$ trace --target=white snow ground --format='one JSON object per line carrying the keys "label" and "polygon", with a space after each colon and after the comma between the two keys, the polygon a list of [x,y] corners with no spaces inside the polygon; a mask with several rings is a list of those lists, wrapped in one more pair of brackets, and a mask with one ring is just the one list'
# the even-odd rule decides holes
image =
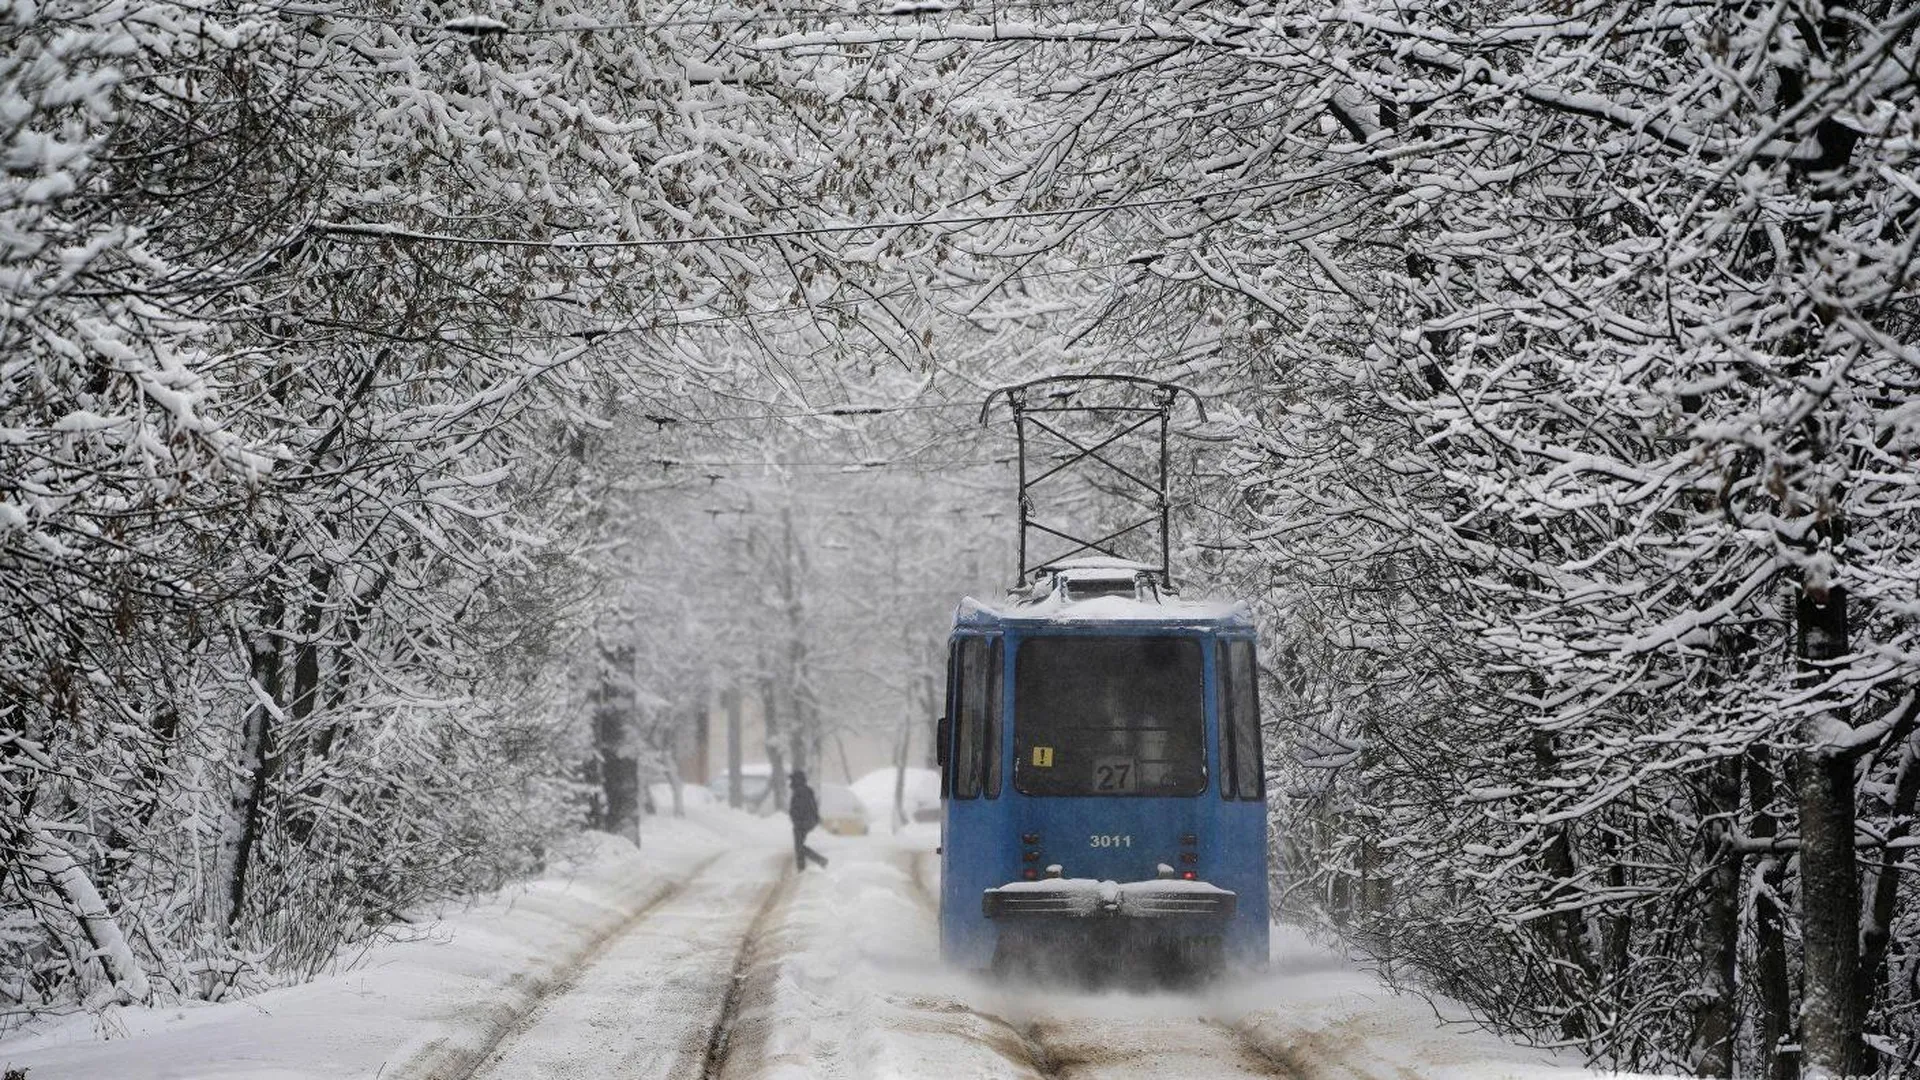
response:
{"label": "white snow ground", "polygon": [[935,960],[933,828],[862,838],[816,837],[832,866],[796,876],[788,869],[785,822],[696,807],[685,821],[649,820],[643,852],[610,837],[571,875],[544,880],[448,916],[420,939],[371,948],[338,975],[229,1004],[117,1010],[103,1019],[72,1017],[0,1041],[0,1066],[26,1069],[28,1079],[466,1080],[598,1080],[700,1077],[709,1080],[899,1080],[946,1078],[1292,1077],[1296,1080],[1593,1080],[1593,1072],[1458,1026],[1440,1026],[1426,1001],[1389,992],[1367,974],[1292,935],[1278,935],[1273,975],[1199,996],[1030,993],[942,971]]}
{"label": "white snow ground", "polygon": [[721,811],[680,821],[649,819],[642,852],[614,837],[601,837],[575,868],[456,911],[411,939],[345,957],[341,974],[223,1004],[112,1010],[103,1018],[75,1016],[0,1040],[0,1067],[26,1068],[29,1080],[226,1080],[342,1080],[346,1078],[458,1076],[504,1031],[630,920],[722,850],[741,846],[744,837],[769,852],[786,834],[766,823]]}

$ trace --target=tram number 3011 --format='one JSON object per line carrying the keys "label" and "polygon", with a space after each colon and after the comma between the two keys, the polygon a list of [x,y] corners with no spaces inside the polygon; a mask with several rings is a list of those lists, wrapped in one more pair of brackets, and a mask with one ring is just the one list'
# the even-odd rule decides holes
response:
{"label": "tram number 3011", "polygon": [[1103,848],[1132,847],[1132,836],[1123,834],[1091,834],[1090,839],[1090,847]]}

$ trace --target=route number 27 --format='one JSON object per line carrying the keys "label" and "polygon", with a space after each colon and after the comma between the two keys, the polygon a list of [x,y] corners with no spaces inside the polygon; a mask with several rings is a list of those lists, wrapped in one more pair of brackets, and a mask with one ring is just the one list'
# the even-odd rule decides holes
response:
{"label": "route number 27", "polygon": [[1138,790],[1139,784],[1137,763],[1131,758],[1116,756],[1096,758],[1093,763],[1094,767],[1093,788],[1096,793],[1132,793]]}

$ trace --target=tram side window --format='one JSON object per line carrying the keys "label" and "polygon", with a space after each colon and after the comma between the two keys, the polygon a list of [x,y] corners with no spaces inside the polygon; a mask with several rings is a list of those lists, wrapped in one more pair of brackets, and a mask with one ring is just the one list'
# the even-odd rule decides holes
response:
{"label": "tram side window", "polygon": [[997,639],[967,638],[962,640],[955,654],[953,718],[954,750],[952,757],[952,797],[969,800],[983,794],[997,799],[1001,786],[999,745],[1001,722],[1001,665]]}
{"label": "tram side window", "polygon": [[1262,752],[1256,669],[1253,642],[1244,640],[1221,641],[1218,656],[1221,693],[1221,749],[1223,761],[1222,796],[1229,799],[1259,800],[1264,797],[1264,762]]}
{"label": "tram side window", "polygon": [[939,717],[935,735],[937,763],[940,767],[940,796],[943,801],[951,797],[953,764],[952,751],[956,677],[958,668],[959,642],[954,642],[949,645],[945,674],[945,712]]}

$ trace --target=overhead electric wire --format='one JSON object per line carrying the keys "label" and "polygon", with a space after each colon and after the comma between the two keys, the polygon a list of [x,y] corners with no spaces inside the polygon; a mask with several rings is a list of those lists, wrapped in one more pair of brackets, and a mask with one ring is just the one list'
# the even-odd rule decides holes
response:
{"label": "overhead electric wire", "polygon": [[[844,8],[809,8],[671,17],[655,20],[633,20],[573,25],[537,25],[519,26],[461,22],[461,18],[488,19],[495,18],[475,12],[434,23],[399,17],[329,9],[297,4],[261,6],[280,14],[332,18],[344,22],[359,22],[425,31],[458,33],[473,36],[535,36],[627,30],[645,31],[705,26],[747,26],[847,19],[895,19],[934,16],[983,17],[994,18],[1007,11],[1054,11],[1058,5],[1038,0],[1010,0],[983,8],[936,3],[907,2],[871,10]],[[185,0],[173,0],[181,6],[197,10],[202,6]]]}
{"label": "overhead electric wire", "polygon": [[982,459],[946,459],[925,461],[862,459],[828,460],[821,459],[705,460],[692,460],[657,457],[645,459],[645,463],[667,468],[825,468],[851,471],[897,469],[919,470],[956,467],[971,467],[1012,464],[1015,459],[1010,456]]}
{"label": "overhead electric wire", "polygon": [[[713,312],[700,308],[674,309],[658,313],[649,319],[616,326],[600,326],[536,333],[516,332],[486,339],[490,342],[550,342],[564,340],[592,343],[601,338],[674,329],[737,324],[774,316],[814,313],[847,313],[869,302],[914,297],[925,293],[962,292],[980,289],[994,283],[988,280],[950,282],[920,286],[905,284],[864,299],[825,300],[814,304],[797,304],[729,313]],[[1008,285],[1055,277],[1074,276],[1143,263],[1138,256],[1114,262],[1088,264],[1067,269],[1020,273],[1000,281],[993,291],[1005,291]],[[436,337],[420,339],[449,344],[470,344],[459,340]],[[307,321],[319,325],[334,325],[327,320],[310,316]]]}
{"label": "overhead electric wire", "polygon": [[656,422],[706,424],[760,420],[789,419],[841,416],[881,415],[933,410],[960,409],[972,409],[976,407],[967,402],[881,406],[833,406],[812,410],[781,413],[747,414],[712,417],[645,417]]}
{"label": "overhead electric wire", "polygon": [[945,226],[966,227],[1011,221],[1074,216],[1206,202],[1212,199],[1242,195],[1299,183],[1299,177],[1286,177],[1254,184],[1181,195],[1051,209],[1020,210],[991,214],[915,218],[901,221],[852,223],[694,236],[609,240],[559,241],[488,237],[468,237],[413,231],[379,223],[317,221],[307,227],[308,231],[322,235],[393,239],[464,245],[538,248],[558,251],[674,247],[711,243],[730,243],[871,231]]}

